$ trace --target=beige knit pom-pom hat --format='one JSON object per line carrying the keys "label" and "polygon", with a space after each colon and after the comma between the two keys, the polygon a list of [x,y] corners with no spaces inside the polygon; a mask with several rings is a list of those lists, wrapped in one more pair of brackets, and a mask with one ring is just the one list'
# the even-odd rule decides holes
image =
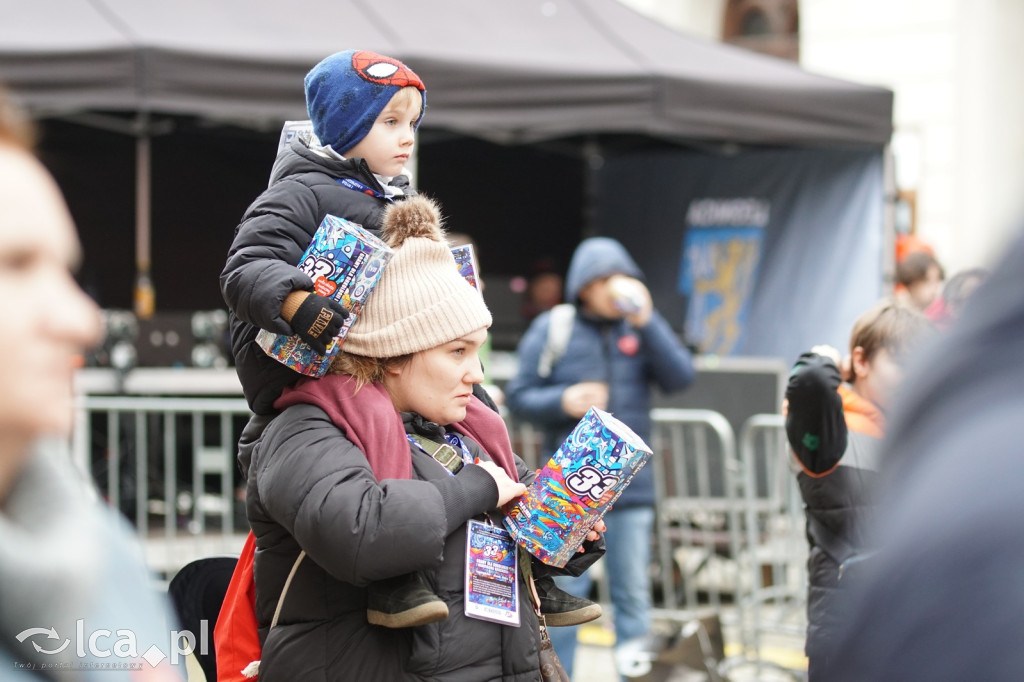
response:
{"label": "beige knit pom-pom hat", "polygon": [[492,317],[480,293],[461,276],[442,229],[439,208],[433,201],[422,196],[415,196],[388,206],[384,215],[381,237],[395,252],[374,290],[367,299],[363,312],[352,326],[344,341],[343,350],[354,355],[381,358],[396,357],[436,347],[491,325]]}

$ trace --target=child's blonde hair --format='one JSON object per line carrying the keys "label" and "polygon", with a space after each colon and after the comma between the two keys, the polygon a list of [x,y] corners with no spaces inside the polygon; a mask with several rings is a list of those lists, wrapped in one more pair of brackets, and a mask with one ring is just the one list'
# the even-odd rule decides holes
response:
{"label": "child's blonde hair", "polygon": [[416,87],[410,86],[405,86],[396,92],[389,103],[390,106],[415,109],[419,111],[418,118],[422,117],[423,100],[422,95]]}

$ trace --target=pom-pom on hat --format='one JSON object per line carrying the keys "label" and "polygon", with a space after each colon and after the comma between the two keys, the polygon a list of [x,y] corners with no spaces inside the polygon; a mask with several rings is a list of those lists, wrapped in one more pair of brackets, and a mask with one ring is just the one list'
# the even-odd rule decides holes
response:
{"label": "pom-pom on hat", "polygon": [[370,51],[348,50],[327,57],[311,69],[304,79],[307,108],[315,133],[322,145],[330,145],[337,153],[344,154],[366,136],[377,118],[397,92],[404,87],[411,86],[418,89],[422,96],[422,108],[418,126],[426,107],[426,91],[422,80],[410,69],[399,61]]}
{"label": "pom-pom on hat", "polygon": [[444,344],[491,325],[492,317],[479,292],[461,275],[442,231],[439,207],[434,202],[420,195],[389,205],[384,216],[381,237],[395,252],[365,304],[364,310],[345,338],[343,350],[354,355],[382,358],[391,358],[426,350]]}

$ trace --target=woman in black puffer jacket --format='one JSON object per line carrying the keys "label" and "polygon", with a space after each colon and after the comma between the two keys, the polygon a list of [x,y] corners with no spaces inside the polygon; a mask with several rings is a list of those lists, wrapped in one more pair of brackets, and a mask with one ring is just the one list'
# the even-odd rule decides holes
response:
{"label": "woman in black puffer jacket", "polygon": [[[522,493],[533,475],[511,450],[503,420],[471,394],[473,385],[483,380],[477,353],[492,319],[478,292],[459,276],[439,228],[437,208],[420,197],[392,206],[382,235],[396,251],[357,323],[351,328],[331,374],[287,388],[275,406],[282,411],[257,443],[248,472],[247,511],[258,544],[255,557],[256,609],[263,645],[260,680],[445,680],[470,682],[539,680],[539,631],[521,572],[516,577],[520,626],[469,618],[465,613],[467,523],[472,519],[501,526],[500,506]],[[367,584],[415,572],[448,607],[448,618],[418,627],[394,630],[367,623]],[[454,473],[427,453],[432,444],[451,444],[464,460]],[[291,571],[295,574],[282,600],[282,589]],[[277,626],[269,627],[280,603]]]}

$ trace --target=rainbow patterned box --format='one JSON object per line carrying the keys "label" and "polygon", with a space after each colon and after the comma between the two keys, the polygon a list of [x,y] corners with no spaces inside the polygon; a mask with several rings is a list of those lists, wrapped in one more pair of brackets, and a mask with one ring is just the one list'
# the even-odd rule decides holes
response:
{"label": "rainbow patterned box", "polygon": [[297,336],[289,336],[262,330],[257,334],[256,341],[269,356],[303,374],[318,377],[326,373],[334,356],[339,350],[348,331],[357,320],[368,297],[377,284],[394,251],[385,243],[356,223],[331,215],[326,215],[297,267],[313,280],[315,292],[341,303],[349,312],[336,339],[328,346],[326,355],[320,355]]}
{"label": "rainbow patterned box", "polygon": [[452,247],[451,251],[461,275],[475,288],[479,291],[478,272],[478,268],[474,248],[471,244],[463,245]]}
{"label": "rainbow patterned box", "polygon": [[584,541],[586,535],[596,522],[601,519],[635,475],[648,461],[652,453],[648,445],[627,426],[607,412],[596,408],[591,408],[539,473],[524,495],[506,507],[504,523],[518,543],[546,564],[563,568]]}

